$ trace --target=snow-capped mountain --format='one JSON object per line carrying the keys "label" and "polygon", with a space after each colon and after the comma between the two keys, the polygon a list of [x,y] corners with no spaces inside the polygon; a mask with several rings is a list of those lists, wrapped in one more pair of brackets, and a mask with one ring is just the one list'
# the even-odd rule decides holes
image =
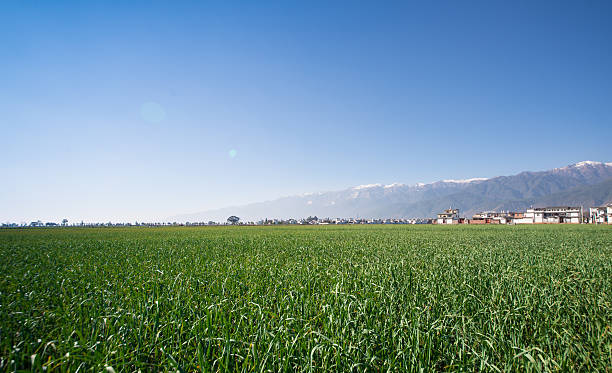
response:
{"label": "snow-capped mountain", "polygon": [[173,217],[172,221],[224,221],[228,215],[238,215],[243,220],[256,220],[264,218],[297,218],[315,215],[325,217],[354,217],[375,218],[398,217],[432,217],[438,212],[450,206],[461,209],[463,215],[469,215],[482,210],[523,210],[531,205],[552,204],[592,205],[599,204],[612,200],[612,163],[585,161],[568,166],[539,172],[523,172],[516,175],[490,178],[474,178],[463,180],[444,180],[427,184],[421,183],[410,185],[398,183],[361,185],[338,191],[309,193],[253,204]]}

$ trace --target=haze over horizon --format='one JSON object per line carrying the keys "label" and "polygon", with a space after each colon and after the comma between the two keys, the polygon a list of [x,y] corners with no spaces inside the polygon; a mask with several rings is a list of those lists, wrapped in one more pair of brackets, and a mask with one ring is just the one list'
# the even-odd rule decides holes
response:
{"label": "haze over horizon", "polygon": [[0,5],[0,108],[1,148],[0,221],[47,221],[160,221],[175,214],[214,209],[318,191],[340,190],[364,184],[418,183],[516,174],[523,171],[543,171],[587,160],[611,162],[612,47],[612,2],[515,2],[503,4],[487,2],[407,4],[400,2],[360,4],[349,2],[309,2],[304,4],[219,2],[172,2],[87,3],[67,1],[60,3],[6,2]]}

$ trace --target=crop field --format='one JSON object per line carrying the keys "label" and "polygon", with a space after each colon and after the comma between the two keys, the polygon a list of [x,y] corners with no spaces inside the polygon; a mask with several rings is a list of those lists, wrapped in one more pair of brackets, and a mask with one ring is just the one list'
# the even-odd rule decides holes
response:
{"label": "crop field", "polygon": [[77,228],[0,230],[0,371],[183,371],[495,371],[612,371],[612,226],[471,226],[459,227],[425,226],[281,226],[271,227]]}

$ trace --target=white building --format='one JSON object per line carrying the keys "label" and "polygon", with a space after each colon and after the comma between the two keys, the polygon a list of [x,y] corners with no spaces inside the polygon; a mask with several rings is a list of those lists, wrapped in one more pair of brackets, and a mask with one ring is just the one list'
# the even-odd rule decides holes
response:
{"label": "white building", "polygon": [[533,214],[528,216],[526,212],[525,216],[518,218],[514,218],[512,221],[513,224],[532,224],[534,223]]}
{"label": "white building", "polygon": [[436,223],[439,224],[458,224],[459,222],[459,209],[448,209],[443,212],[444,213],[437,214],[437,218]]}
{"label": "white building", "polygon": [[473,215],[472,220],[483,220],[488,223],[507,224],[509,220],[508,217],[508,213],[502,212],[489,211],[485,211]]}
{"label": "white building", "polygon": [[521,222],[515,221],[515,223],[524,223],[530,220],[536,224],[550,224],[571,223],[578,224],[582,222],[582,207],[577,207],[562,206],[558,207],[547,207],[526,209],[525,217]]}
{"label": "white building", "polygon": [[594,224],[612,224],[612,204],[608,204],[607,206],[597,207],[591,207],[589,211],[589,221]]}

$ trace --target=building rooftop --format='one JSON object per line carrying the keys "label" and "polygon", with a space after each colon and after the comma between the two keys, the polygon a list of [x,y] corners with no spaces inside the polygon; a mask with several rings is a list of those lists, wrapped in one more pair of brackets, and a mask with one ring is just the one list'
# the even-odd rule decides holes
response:
{"label": "building rooftop", "polygon": [[556,210],[577,210],[581,209],[581,207],[571,206],[552,206],[548,207],[542,207],[532,209],[535,211]]}

